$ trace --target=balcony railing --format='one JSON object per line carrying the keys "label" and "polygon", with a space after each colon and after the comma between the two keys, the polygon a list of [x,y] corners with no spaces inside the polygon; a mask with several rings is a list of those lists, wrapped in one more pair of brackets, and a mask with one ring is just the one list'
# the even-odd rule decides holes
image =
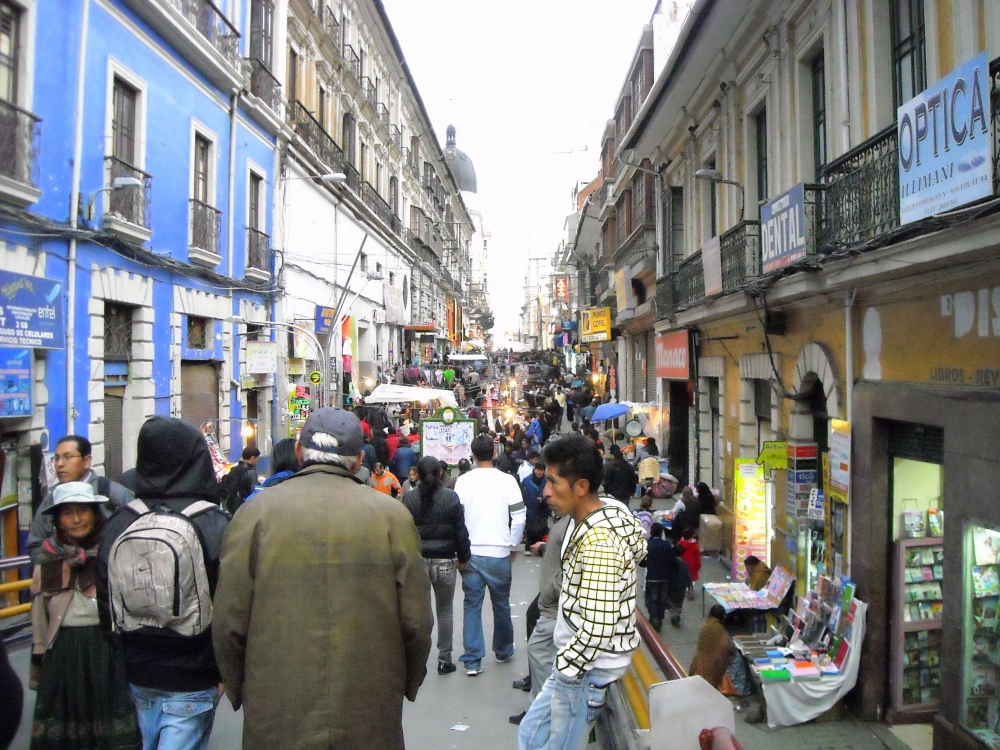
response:
{"label": "balcony railing", "polygon": [[393,214],[391,206],[378,194],[377,189],[366,181],[362,185],[362,199],[384,223],[390,225]]}
{"label": "balcony railing", "polygon": [[378,102],[375,107],[377,117],[382,124],[388,129],[390,126],[390,118],[388,109],[384,103]]}
{"label": "balcony railing", "polygon": [[20,183],[37,187],[39,177],[37,160],[40,144],[41,131],[40,126],[42,120],[33,114],[10,103],[0,100],[0,175]]}
{"label": "balcony railing", "polygon": [[249,58],[245,61],[249,67],[249,86],[250,92],[264,103],[268,108],[277,114],[281,98],[280,91],[281,85],[264,63],[256,58]]}
{"label": "balcony railing", "polygon": [[343,165],[343,171],[347,178],[346,184],[356,195],[360,195],[362,191],[361,185],[362,183],[358,170],[351,164],[345,161]]}
{"label": "balcony railing", "polygon": [[899,200],[897,138],[895,123],[872,138],[823,167],[822,179],[826,187],[825,240],[835,245],[854,245],[887,233],[899,226]]}
{"label": "balcony railing", "polygon": [[267,272],[270,272],[270,236],[254,228],[247,227],[247,267]]}
{"label": "balcony railing", "polygon": [[222,12],[211,0],[168,0],[233,67],[239,69],[239,33]]}
{"label": "balcony railing", "polygon": [[360,83],[362,78],[361,73],[361,61],[359,56],[350,45],[345,43],[343,46],[343,54],[345,66],[354,78],[356,82]]}
{"label": "balcony railing", "polygon": [[339,171],[344,163],[343,152],[333,139],[300,101],[296,101],[293,112],[293,127],[296,133],[333,172]]}
{"label": "balcony railing", "polygon": [[412,160],[412,151],[407,147],[401,148],[402,155],[402,159],[405,167],[410,167]]}
{"label": "balcony railing", "polygon": [[340,52],[342,39],[341,28],[341,24],[337,19],[332,8],[328,5],[323,7],[321,19],[323,27],[327,34],[328,38],[332,41],[335,48]]}
{"label": "balcony railing", "polygon": [[221,221],[222,211],[196,199],[190,199],[191,219],[191,246],[220,256]]}
{"label": "balcony railing", "polygon": [[687,308],[697,303],[705,297],[704,276],[701,250],[685,259],[679,266],[676,285],[677,303],[677,308]]}
{"label": "balcony railing", "polygon": [[377,98],[377,88],[369,76],[362,76],[360,80],[363,95],[367,102],[374,108],[376,108],[378,103]]}
{"label": "balcony railing", "polygon": [[393,124],[389,126],[391,140],[398,150],[404,151],[404,161],[409,161],[409,149],[402,150],[402,133],[398,125]]}
{"label": "balcony railing", "polygon": [[669,274],[657,279],[655,289],[655,320],[659,321],[671,317],[676,306],[676,294],[675,290],[676,280],[676,274]]}
{"label": "balcony railing", "polygon": [[744,285],[747,281],[759,277],[761,272],[760,221],[743,220],[720,236],[720,248],[723,288],[724,292],[734,291]]}
{"label": "balcony railing", "polygon": [[134,178],[139,180],[143,183],[143,187],[125,187],[111,190],[109,196],[109,213],[130,223],[147,229],[151,228],[150,218],[151,186],[152,176],[133,166],[115,157],[106,157],[109,165],[109,185],[117,178]]}

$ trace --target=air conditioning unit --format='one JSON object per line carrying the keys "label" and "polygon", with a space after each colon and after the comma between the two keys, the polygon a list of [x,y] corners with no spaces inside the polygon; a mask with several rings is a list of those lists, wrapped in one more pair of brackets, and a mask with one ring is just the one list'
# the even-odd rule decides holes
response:
{"label": "air conditioning unit", "polygon": [[373,312],[373,321],[376,323],[380,323],[384,324],[386,321],[386,311],[383,309],[375,309]]}

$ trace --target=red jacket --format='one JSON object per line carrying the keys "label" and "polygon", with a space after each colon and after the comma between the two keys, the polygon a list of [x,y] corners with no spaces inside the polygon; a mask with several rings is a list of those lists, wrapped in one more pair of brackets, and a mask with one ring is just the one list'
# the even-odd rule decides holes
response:
{"label": "red jacket", "polygon": [[369,424],[366,420],[362,419],[360,422],[364,435],[370,440],[372,436],[372,432],[371,428]]}
{"label": "red jacket", "polygon": [[389,453],[390,460],[391,460],[400,444],[399,434],[397,432],[387,436],[386,441]]}
{"label": "red jacket", "polygon": [[700,548],[697,539],[694,538],[690,539],[682,539],[677,542],[677,546],[681,553],[681,558],[688,567],[692,583],[698,581],[702,562]]}
{"label": "red jacket", "polygon": [[408,436],[408,441],[411,446],[416,442],[420,440],[420,436],[418,432],[417,434],[412,434]]}

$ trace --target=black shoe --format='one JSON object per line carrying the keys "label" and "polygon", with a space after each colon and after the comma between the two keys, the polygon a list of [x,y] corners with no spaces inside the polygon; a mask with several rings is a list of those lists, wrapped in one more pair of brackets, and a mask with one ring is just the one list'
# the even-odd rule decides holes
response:
{"label": "black shoe", "polygon": [[522,711],[520,714],[509,716],[509,723],[515,725],[519,725],[526,715],[526,711]]}
{"label": "black shoe", "polygon": [[650,622],[651,627],[657,632],[660,632],[662,626],[662,622],[658,620],[654,620]]}
{"label": "black shoe", "polygon": [[458,669],[454,663],[450,662],[439,661],[437,670],[439,675],[444,675],[452,673]]}
{"label": "black shoe", "polygon": [[517,680],[512,683],[512,687],[515,689],[524,691],[528,693],[531,689],[532,684],[530,675],[529,675],[521,679]]}
{"label": "black shoe", "polygon": [[681,620],[680,615],[675,615],[671,617],[671,624],[675,627],[681,627]]}

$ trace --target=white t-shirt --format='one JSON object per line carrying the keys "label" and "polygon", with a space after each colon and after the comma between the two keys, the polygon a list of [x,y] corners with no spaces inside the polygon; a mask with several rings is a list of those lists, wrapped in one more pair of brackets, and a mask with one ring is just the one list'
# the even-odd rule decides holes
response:
{"label": "white t-shirt", "polygon": [[464,508],[466,526],[469,533],[472,554],[486,557],[505,558],[520,544],[525,522],[525,510],[522,496],[517,481],[511,476],[494,468],[476,468],[457,478],[455,489]]}

